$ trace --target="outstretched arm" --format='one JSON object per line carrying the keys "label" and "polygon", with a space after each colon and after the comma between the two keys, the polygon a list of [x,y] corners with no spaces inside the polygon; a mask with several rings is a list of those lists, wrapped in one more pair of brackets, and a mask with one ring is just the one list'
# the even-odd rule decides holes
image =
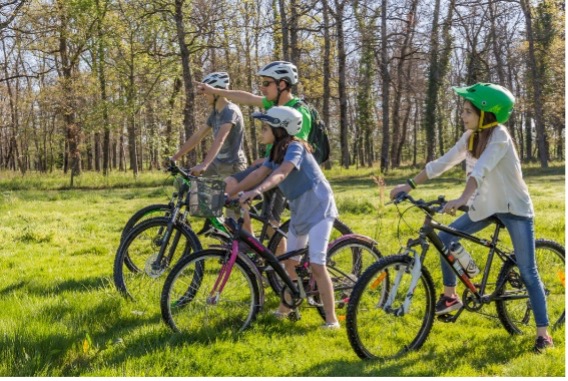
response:
{"label": "outstretched arm", "polygon": [[237,90],[230,90],[215,88],[209,85],[199,82],[194,82],[195,85],[198,91],[201,93],[216,95],[227,98],[231,101],[239,104],[255,106],[262,107],[263,105],[262,101],[263,97],[255,95],[251,93],[245,91]]}

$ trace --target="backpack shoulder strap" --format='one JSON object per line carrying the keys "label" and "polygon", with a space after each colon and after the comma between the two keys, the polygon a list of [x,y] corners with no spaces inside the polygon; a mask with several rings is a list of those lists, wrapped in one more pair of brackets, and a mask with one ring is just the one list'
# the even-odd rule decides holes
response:
{"label": "backpack shoulder strap", "polygon": [[309,108],[307,103],[302,100],[298,98],[296,103],[293,103],[295,104],[291,106],[295,109],[298,109],[303,106],[307,107]]}

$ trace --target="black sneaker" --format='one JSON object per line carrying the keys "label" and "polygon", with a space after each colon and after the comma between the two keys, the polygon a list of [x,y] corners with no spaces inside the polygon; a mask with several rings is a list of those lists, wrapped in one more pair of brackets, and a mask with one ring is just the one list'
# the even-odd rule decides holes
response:
{"label": "black sneaker", "polygon": [[547,348],[551,348],[554,347],[552,337],[548,336],[548,337],[539,336],[536,340],[535,344],[533,348],[534,352],[539,353],[543,353]]}
{"label": "black sneaker", "polygon": [[463,304],[457,296],[453,297],[448,297],[442,294],[435,307],[435,315],[442,315],[461,308]]}

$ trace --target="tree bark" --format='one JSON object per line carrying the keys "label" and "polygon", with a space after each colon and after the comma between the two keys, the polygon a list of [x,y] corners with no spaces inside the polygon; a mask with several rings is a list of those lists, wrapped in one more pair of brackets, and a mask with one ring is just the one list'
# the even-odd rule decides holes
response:
{"label": "tree bark", "polygon": [[440,79],[439,76],[439,40],[438,32],[439,24],[440,0],[436,0],[432,24],[432,29],[430,39],[430,57],[428,77],[424,123],[424,128],[426,135],[426,145],[427,147],[426,162],[432,161],[435,157],[436,117],[436,110]]}
{"label": "tree bark", "polygon": [[[187,44],[186,44],[183,7],[185,0],[175,0],[175,12],[174,16],[176,25],[177,36],[179,45],[181,58],[185,96],[183,114],[183,122],[186,140],[194,134],[196,130],[196,125],[195,121],[194,108],[195,98],[193,90],[192,76],[190,60],[190,53]],[[191,166],[197,164],[197,154],[194,149],[187,155]]]}
{"label": "tree bark", "polygon": [[346,74],[346,56],[344,30],[344,15],[345,1],[334,0],[335,2],[335,12],[334,16],[336,24],[337,38],[337,53],[339,78],[338,81],[338,94],[340,102],[340,134],[341,156],[341,165],[345,168],[349,168],[350,164],[348,129],[347,90],[346,89],[347,85]]}
{"label": "tree bark", "polygon": [[382,128],[383,136],[383,140],[381,150],[381,156],[380,167],[382,172],[385,173],[388,171],[390,164],[389,156],[390,144],[390,81],[390,75],[388,65],[387,23],[387,10],[388,0],[382,0],[381,13],[381,51],[380,68],[382,84],[382,110],[383,124]]}
{"label": "tree bark", "polygon": [[528,42],[528,59],[527,63],[529,71],[531,75],[533,104],[534,108],[534,115],[540,164],[542,168],[548,168],[548,139],[545,127],[544,114],[544,110],[542,102],[542,79],[538,74],[537,62],[535,50],[535,42],[532,27],[532,14],[530,1],[526,0],[520,0],[521,7],[525,16],[526,30],[526,34]]}
{"label": "tree bark", "polygon": [[290,61],[290,53],[289,32],[289,28],[287,15],[286,4],[285,0],[278,0],[279,8],[279,13],[281,29],[282,43],[282,56],[284,61]]}

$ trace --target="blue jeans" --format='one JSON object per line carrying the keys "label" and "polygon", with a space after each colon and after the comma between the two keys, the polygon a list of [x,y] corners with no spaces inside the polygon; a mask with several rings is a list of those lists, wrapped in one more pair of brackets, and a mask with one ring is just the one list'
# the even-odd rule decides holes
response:
{"label": "blue jeans", "polygon": [[[495,215],[505,226],[510,236],[512,241],[517,263],[521,276],[527,288],[537,327],[547,327],[549,324],[546,306],[546,299],[543,285],[540,279],[535,259],[535,250],[534,223],[532,218],[518,216],[508,213],[499,213]],[[467,214],[464,214],[449,225],[459,231],[473,234],[487,227],[490,223],[487,219],[475,222],[471,220]],[[444,286],[453,287],[457,286],[457,279],[455,274],[445,260],[441,258],[442,266],[443,280]],[[438,236],[447,248],[449,247],[452,241],[458,241],[460,238],[445,232],[439,232]]]}

